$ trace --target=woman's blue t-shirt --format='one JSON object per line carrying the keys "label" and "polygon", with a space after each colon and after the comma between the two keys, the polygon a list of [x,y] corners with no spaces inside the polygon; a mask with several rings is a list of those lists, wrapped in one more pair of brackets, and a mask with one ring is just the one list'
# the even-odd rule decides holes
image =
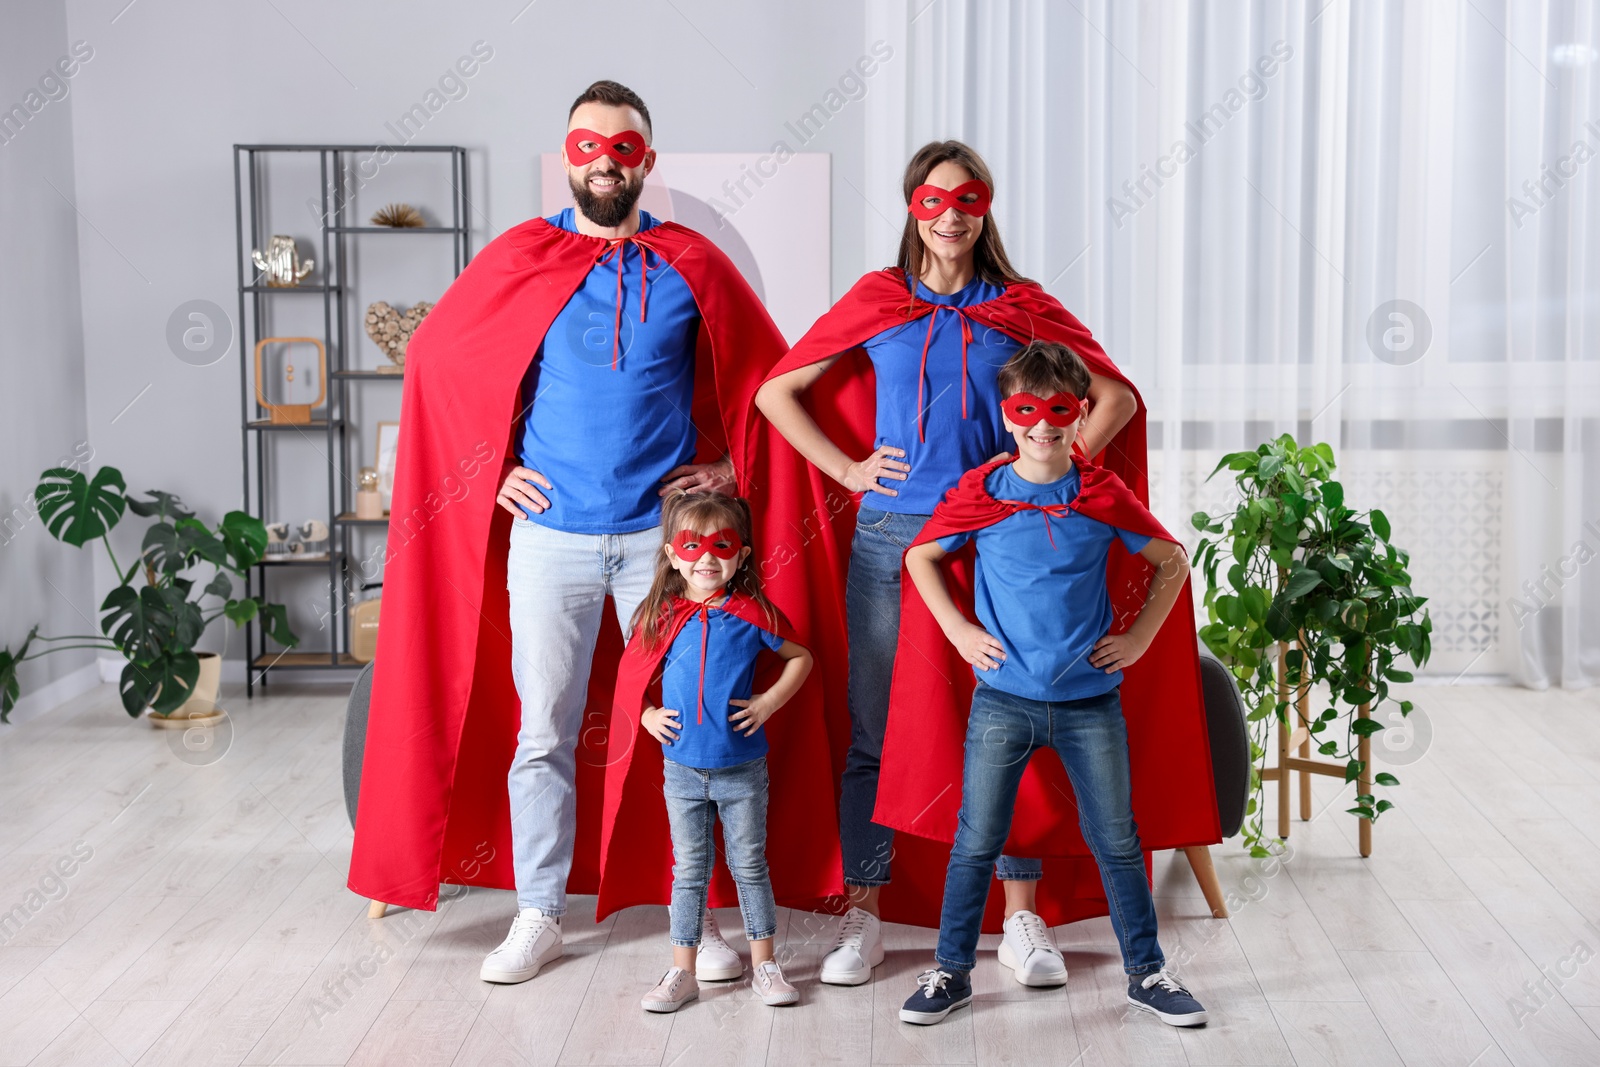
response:
{"label": "woman's blue t-shirt", "polygon": [[[997,372],[1021,346],[1012,337],[970,319],[966,359],[966,417],[962,418],[962,315],[940,309],[929,313],[933,319],[925,376],[922,372],[922,352],[929,335],[929,315],[888,329],[863,343],[876,378],[876,422],[874,448],[887,444],[905,450],[910,471],[905,482],[880,477],[879,484],[898,491],[897,497],[869,492],[862,503],[884,511],[928,515],[964,472],[1011,448],[1013,441],[1003,427]],[[917,281],[915,291],[917,300],[947,307],[967,307],[999,298],[1004,289],[977,278],[955,294],[936,294]],[[922,439],[918,431],[918,376],[922,379]]]}
{"label": "woman's blue t-shirt", "polygon": [[763,727],[748,737],[737,731],[728,717],[741,709],[730,704],[733,699],[748,700],[752,695],[756,659],[762,648],[778,650],[784,638],[713,606],[709,613],[709,632],[706,645],[703,714],[697,714],[697,700],[700,690],[700,659],[702,624],[698,612],[689,618],[665,654],[662,678],[662,706],[679,712],[678,741],[663,744],[664,757],[680,764],[706,770],[727,767],[759,758],[769,751]]}

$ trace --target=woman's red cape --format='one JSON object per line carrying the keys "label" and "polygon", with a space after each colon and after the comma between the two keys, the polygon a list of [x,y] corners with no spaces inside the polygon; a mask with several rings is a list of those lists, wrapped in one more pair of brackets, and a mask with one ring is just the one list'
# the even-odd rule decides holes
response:
{"label": "woman's red cape", "polygon": [[[512,680],[506,568],[511,517],[495,500],[500,481],[516,460],[510,448],[523,378],[548,328],[610,243],[531,219],[507,232],[474,257],[409,342],[375,671],[348,887],[377,901],[434,909],[441,883],[513,888],[507,773],[516,747],[520,708]],[[785,342],[750,287],[714,243],[670,221],[633,238],[672,264],[693,293],[700,316],[693,413],[702,463],[729,453],[754,514],[758,565],[773,599],[785,606],[799,639],[824,663],[844,664],[840,555],[826,537],[806,536],[828,509],[822,478],[753,412],[754,391],[785,351]],[[626,903],[666,903],[670,871],[660,867],[658,822],[606,797],[607,767],[617,761],[646,774],[648,761],[630,759],[636,733],[612,731],[613,691],[623,640],[609,609],[595,655],[577,754],[577,845],[568,889]],[[822,898],[840,890],[836,813],[831,801],[770,813],[770,837],[811,870],[803,890]],[[845,705],[843,667],[816,671],[782,713],[790,723],[821,722],[825,707]],[[821,732],[785,729],[783,758],[837,771]],[[724,889],[712,903],[734,903]],[[601,837],[610,843],[602,871]]]}
{"label": "woman's red cape", "polygon": [[[961,755],[973,676],[949,646],[908,580],[902,587],[901,637],[874,821],[903,830],[894,845],[892,881],[882,896],[884,918],[918,925],[937,926],[960,786]],[[1187,583],[1153,649],[1126,673],[1122,693],[1135,769],[1135,810],[1146,851],[1153,849],[1220,841],[1189,587]],[[805,403],[824,431],[848,453],[864,457],[874,448],[875,397],[872,367],[861,345],[879,332],[930,313],[935,305],[910,300],[903,272],[888,269],[867,274],[772,369],[769,378],[839,355],[842,362],[812,386]],[[1078,320],[1034,282],[1009,284],[1000,297],[962,309],[964,314],[1023,343],[1041,339],[1066,344],[1082,358],[1093,373],[1125,384],[1137,398],[1137,411],[1096,460],[1141,508],[1147,507],[1146,406],[1132,385]],[[1047,759],[1037,758],[1020,795],[1014,840],[1026,854],[1044,856],[1046,876],[1039,889],[1039,911],[1052,925],[1108,913],[1099,875],[1078,834],[1056,836],[1070,792],[1043,800],[1037,783],[1052,790],[1066,779],[1057,762],[1052,777],[1037,770]],[[1108,585],[1120,617],[1143,600],[1149,565],[1123,552],[1108,564]],[[833,510],[833,543],[840,555],[830,574],[845,575],[857,499]],[[947,572],[970,601],[970,567],[958,552]],[[842,766],[849,730],[832,721],[835,762]],[[999,930],[1002,901],[998,892],[991,894],[984,929]],[[829,481],[830,501],[847,491]]]}

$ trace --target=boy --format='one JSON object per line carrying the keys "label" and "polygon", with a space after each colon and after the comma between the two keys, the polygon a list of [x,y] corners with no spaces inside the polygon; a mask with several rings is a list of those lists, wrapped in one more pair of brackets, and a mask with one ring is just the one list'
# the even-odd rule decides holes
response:
{"label": "boy", "polygon": [[[1018,785],[1032,751],[1045,745],[1056,749],[1072,783],[1084,837],[1098,864],[1129,980],[1128,1003],[1176,1026],[1201,1026],[1207,1012],[1164,966],[1153,902],[1132,811],[1127,734],[1119,697],[1122,670],[1143,655],[1183,587],[1189,568],[1182,549],[1116,476],[1072,455],[1091,376],[1082,361],[1064,345],[1036,341],[1012,357],[998,375],[1006,428],[1017,441],[1017,458],[997,460],[968,473],[946,497],[904,559],[906,572],[944,633],[978,678],[968,722],[960,815],[946,879],[935,967],[923,973],[899,1015],[904,1022],[932,1025],[972,1000],[970,977],[993,865],[1010,831]],[[1114,539],[1155,567],[1144,606],[1127,630],[1115,634],[1105,566]],[[975,542],[974,608],[980,624],[970,622],[949,594],[939,562],[970,540]]]}

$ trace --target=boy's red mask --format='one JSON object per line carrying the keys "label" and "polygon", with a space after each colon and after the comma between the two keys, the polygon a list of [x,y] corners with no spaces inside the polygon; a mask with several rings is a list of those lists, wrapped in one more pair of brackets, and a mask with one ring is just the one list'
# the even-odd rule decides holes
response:
{"label": "boy's red mask", "polygon": [[1019,392],[1006,397],[1001,404],[1010,422],[1025,427],[1032,427],[1042,420],[1062,429],[1069,426],[1079,417],[1085,402],[1071,393],[1058,392],[1047,398],[1040,398],[1028,392]]}
{"label": "boy's red mask", "polygon": [[[970,216],[981,217],[989,211],[992,200],[992,194],[987,185],[978,179],[972,179],[950,190],[930,184],[920,185],[913,191],[908,211],[921,221],[930,221],[937,218],[952,206]],[[969,202],[961,198],[972,194],[975,198]]]}
{"label": "boy's red mask", "polygon": [[[645,158],[648,146],[643,135],[633,130],[626,130],[612,137],[607,137],[589,129],[574,129],[567,135],[565,146],[569,163],[576,165],[588,164],[602,155],[608,155],[623,167],[631,168],[641,165]],[[585,152],[580,146],[583,142],[595,142],[599,147]]]}
{"label": "boy's red mask", "polygon": [[703,534],[687,529],[679,530],[671,543],[678,557],[687,562],[697,562],[708,551],[718,559],[734,559],[744,546],[737,532],[731,528],[724,528],[712,534]]}

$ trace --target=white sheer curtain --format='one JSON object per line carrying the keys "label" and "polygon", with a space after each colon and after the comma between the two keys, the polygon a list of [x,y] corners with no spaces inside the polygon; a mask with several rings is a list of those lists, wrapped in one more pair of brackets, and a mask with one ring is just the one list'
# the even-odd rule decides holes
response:
{"label": "white sheer curtain", "polygon": [[998,177],[995,216],[1014,261],[1080,316],[1139,385],[1151,408],[1152,505],[1176,532],[1196,510],[1226,503],[1228,485],[1204,480],[1219,455],[1286,431],[1334,446],[1351,502],[1387,511],[1435,619],[1434,676],[1508,675],[1529,686],[1592,684],[1600,675],[1600,466],[1600,157],[1597,7],[1577,0],[1380,3],[1113,3],[1108,0],[884,0],[869,7],[868,41],[887,40],[901,61],[867,96],[866,270],[890,261],[902,216],[899,175],[912,150],[929,139],[961,138],[983,153]]}

